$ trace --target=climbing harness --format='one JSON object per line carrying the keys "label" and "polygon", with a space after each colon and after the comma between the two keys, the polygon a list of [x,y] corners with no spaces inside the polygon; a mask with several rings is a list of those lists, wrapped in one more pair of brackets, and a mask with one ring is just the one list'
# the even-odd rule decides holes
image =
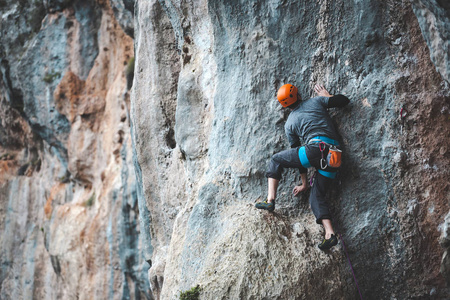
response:
{"label": "climbing harness", "polygon": [[336,172],[328,172],[323,170],[317,169],[317,172],[322,175],[328,178],[333,179],[336,177]]}
{"label": "climbing harness", "polygon": [[401,129],[401,135],[403,135],[403,130],[405,119],[408,113],[408,112],[403,106],[400,111],[400,115]]}
{"label": "climbing harness", "polygon": [[[322,136],[316,136],[309,140],[307,144],[314,144],[319,143],[319,148],[321,152],[321,158],[320,163],[321,169],[325,169],[327,165],[334,168],[339,168],[341,164],[342,151],[336,147],[339,146],[339,142],[330,138]],[[328,146],[329,149],[326,161],[324,158],[323,151],[325,150],[325,146]]]}
{"label": "climbing harness", "polygon": [[299,155],[300,161],[303,167],[308,168],[312,167],[306,155],[305,147],[300,147],[299,150]]}
{"label": "climbing harness", "polygon": [[[299,150],[298,154],[299,154],[300,161],[303,167],[308,168],[312,167],[306,155],[305,147],[300,147]],[[328,178],[333,179],[336,177],[336,172],[331,172],[325,171],[321,169],[317,169],[317,172],[324,176]]]}
{"label": "climbing harness", "polygon": [[313,144],[321,142],[332,145],[339,146],[339,142],[330,138],[323,136],[318,136],[311,138],[308,142],[308,144]]}
{"label": "climbing harness", "polygon": [[[341,153],[343,152],[336,147],[339,146],[339,142],[330,138],[323,136],[317,136],[312,138],[308,142],[308,144],[315,144],[319,143],[319,150],[321,151],[320,168],[317,169],[317,172],[326,177],[332,179],[336,178],[336,172],[329,172],[323,170],[328,166],[336,168],[340,166],[341,162]],[[300,161],[303,167],[308,168],[312,167],[306,155],[306,151],[304,146],[299,148],[299,155]],[[329,153],[326,160],[324,156],[324,151],[326,148],[333,149],[333,153]],[[313,183],[313,179],[311,179],[310,184],[312,187]]]}
{"label": "climbing harness", "polygon": [[327,166],[327,162],[324,158],[324,151],[326,148],[326,144],[324,142],[320,142],[319,145],[319,149],[321,153],[320,165],[321,169],[325,169]]}
{"label": "climbing harness", "polygon": [[[319,148],[321,152],[321,158],[320,163],[321,169],[325,169],[328,166],[335,168],[339,168],[341,164],[341,159],[342,151],[339,149],[334,145],[328,145],[324,142],[320,142],[319,144]],[[324,152],[327,146],[328,146],[328,153],[326,161],[324,157]]]}

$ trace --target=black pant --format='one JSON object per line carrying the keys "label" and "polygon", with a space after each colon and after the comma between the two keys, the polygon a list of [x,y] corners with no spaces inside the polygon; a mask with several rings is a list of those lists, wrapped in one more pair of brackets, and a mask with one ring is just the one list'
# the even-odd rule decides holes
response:
{"label": "black pant", "polygon": [[[316,223],[321,224],[323,219],[331,219],[331,215],[329,211],[328,204],[326,200],[326,193],[331,186],[333,179],[327,177],[317,172],[316,172],[313,186],[311,191],[309,200],[311,208],[316,218]],[[301,174],[306,173],[307,169],[302,165],[299,156],[299,147],[288,150],[282,151],[273,155],[266,173],[266,177],[280,180],[282,176],[282,172],[284,168],[298,168]],[[306,155],[312,167],[317,169],[321,169],[320,163],[321,155],[318,143],[317,144],[303,146],[305,147]],[[337,169],[333,168],[327,166],[323,171],[330,172],[337,172]],[[323,154],[325,159],[326,159],[328,152],[328,147],[326,147]]]}

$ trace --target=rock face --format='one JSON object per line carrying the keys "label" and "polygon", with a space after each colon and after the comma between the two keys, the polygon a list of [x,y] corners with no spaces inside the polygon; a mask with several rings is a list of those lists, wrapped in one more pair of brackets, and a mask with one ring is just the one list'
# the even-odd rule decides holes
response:
{"label": "rock face", "polygon": [[[0,100],[0,299],[61,299],[152,298],[147,274],[149,267],[145,257],[151,256],[151,247],[140,230],[139,214],[149,214],[136,202],[140,189],[137,185],[132,155],[129,120],[129,92],[127,88],[127,66],[134,56],[133,41],[123,30],[115,18],[113,9],[108,1],[0,1],[2,18]],[[131,14],[125,11],[117,15]]]}
{"label": "rock face", "polygon": [[[346,94],[351,100],[349,107],[331,112],[342,136],[345,162],[338,181],[330,196],[337,229],[341,232],[364,299],[446,299],[450,291],[448,285],[448,255],[443,257],[447,243],[439,241],[445,218],[449,211],[448,167],[449,163],[449,115],[448,22],[449,8],[443,1],[274,1],[154,1],[136,1],[135,12],[136,69],[131,101],[131,114],[140,187],[144,190],[142,200],[150,212],[153,255],[149,277],[155,297],[162,299],[177,299],[179,292],[201,285],[203,299],[360,299],[341,243],[329,253],[322,252],[315,246],[322,237],[321,228],[316,225],[307,202],[308,194],[297,198],[291,196],[291,189],[299,179],[298,173],[287,171],[280,187],[276,213],[272,214],[255,210],[253,204],[266,196],[267,185],[264,172],[271,155],[287,147],[283,126],[288,113],[280,107],[275,99],[277,89],[286,82],[297,84],[303,99],[312,96],[314,83],[322,83],[336,93]],[[408,112],[403,119],[398,116],[403,107]]]}
{"label": "rock face", "polygon": [[428,1],[414,0],[412,2],[412,6],[422,32],[430,51],[430,57],[436,68],[442,76],[447,82],[450,82],[449,73],[450,75],[450,53],[448,50],[450,46],[450,3],[445,1]]}
{"label": "rock face", "polygon": [[[283,0],[264,1],[94,0],[61,0],[27,1],[0,0],[1,26],[0,137],[0,299],[178,299],[180,292],[200,285],[202,299],[360,299],[347,259],[348,253],[363,299],[447,299],[450,292],[449,183],[449,36],[450,5],[441,0],[385,1],[305,1]],[[333,93],[346,94],[352,101],[346,108],[330,111],[344,143],[344,163],[330,197],[334,226],[343,235],[339,245],[325,253],[316,248],[324,233],[316,223],[308,205],[308,191],[297,198],[291,195],[292,187],[300,181],[298,171],[284,171],[274,214],[254,209],[254,203],[266,197],[265,169],[272,155],[288,147],[283,128],[289,111],[282,109],[275,98],[278,87],[287,82],[297,85],[304,100],[312,96],[314,83],[322,83]]]}

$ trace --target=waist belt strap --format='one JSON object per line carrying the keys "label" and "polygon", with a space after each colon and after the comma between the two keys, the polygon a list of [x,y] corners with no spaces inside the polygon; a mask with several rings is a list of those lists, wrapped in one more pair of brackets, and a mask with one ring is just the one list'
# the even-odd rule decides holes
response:
{"label": "waist belt strap", "polygon": [[337,172],[329,172],[318,169],[316,170],[322,175],[331,179],[334,179],[336,176]]}
{"label": "waist belt strap", "polygon": [[[308,168],[312,167],[306,155],[305,147],[300,147],[299,150],[299,155],[300,161],[303,167]],[[318,169],[316,170],[322,175],[328,178],[333,179],[336,177],[337,172],[329,172]]]}
{"label": "waist belt strap", "polygon": [[310,168],[311,166],[311,165],[306,155],[305,148],[306,147],[300,147],[299,150],[299,156],[301,164],[306,168]]}
{"label": "waist belt strap", "polygon": [[339,142],[330,138],[323,136],[318,136],[311,138],[308,142],[308,144],[317,143],[322,141],[329,144],[337,146],[339,146]]}

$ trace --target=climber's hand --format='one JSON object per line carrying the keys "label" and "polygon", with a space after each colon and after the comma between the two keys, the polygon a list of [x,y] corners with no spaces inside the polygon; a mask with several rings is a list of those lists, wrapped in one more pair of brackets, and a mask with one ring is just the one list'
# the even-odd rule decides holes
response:
{"label": "climber's hand", "polygon": [[329,93],[322,85],[316,84],[314,88],[315,92],[319,95],[318,96],[330,97],[334,96],[330,94]]}
{"label": "climber's hand", "polygon": [[296,197],[299,193],[308,189],[308,186],[304,184],[300,185],[302,186],[295,186],[293,190],[294,197],[295,195]]}

